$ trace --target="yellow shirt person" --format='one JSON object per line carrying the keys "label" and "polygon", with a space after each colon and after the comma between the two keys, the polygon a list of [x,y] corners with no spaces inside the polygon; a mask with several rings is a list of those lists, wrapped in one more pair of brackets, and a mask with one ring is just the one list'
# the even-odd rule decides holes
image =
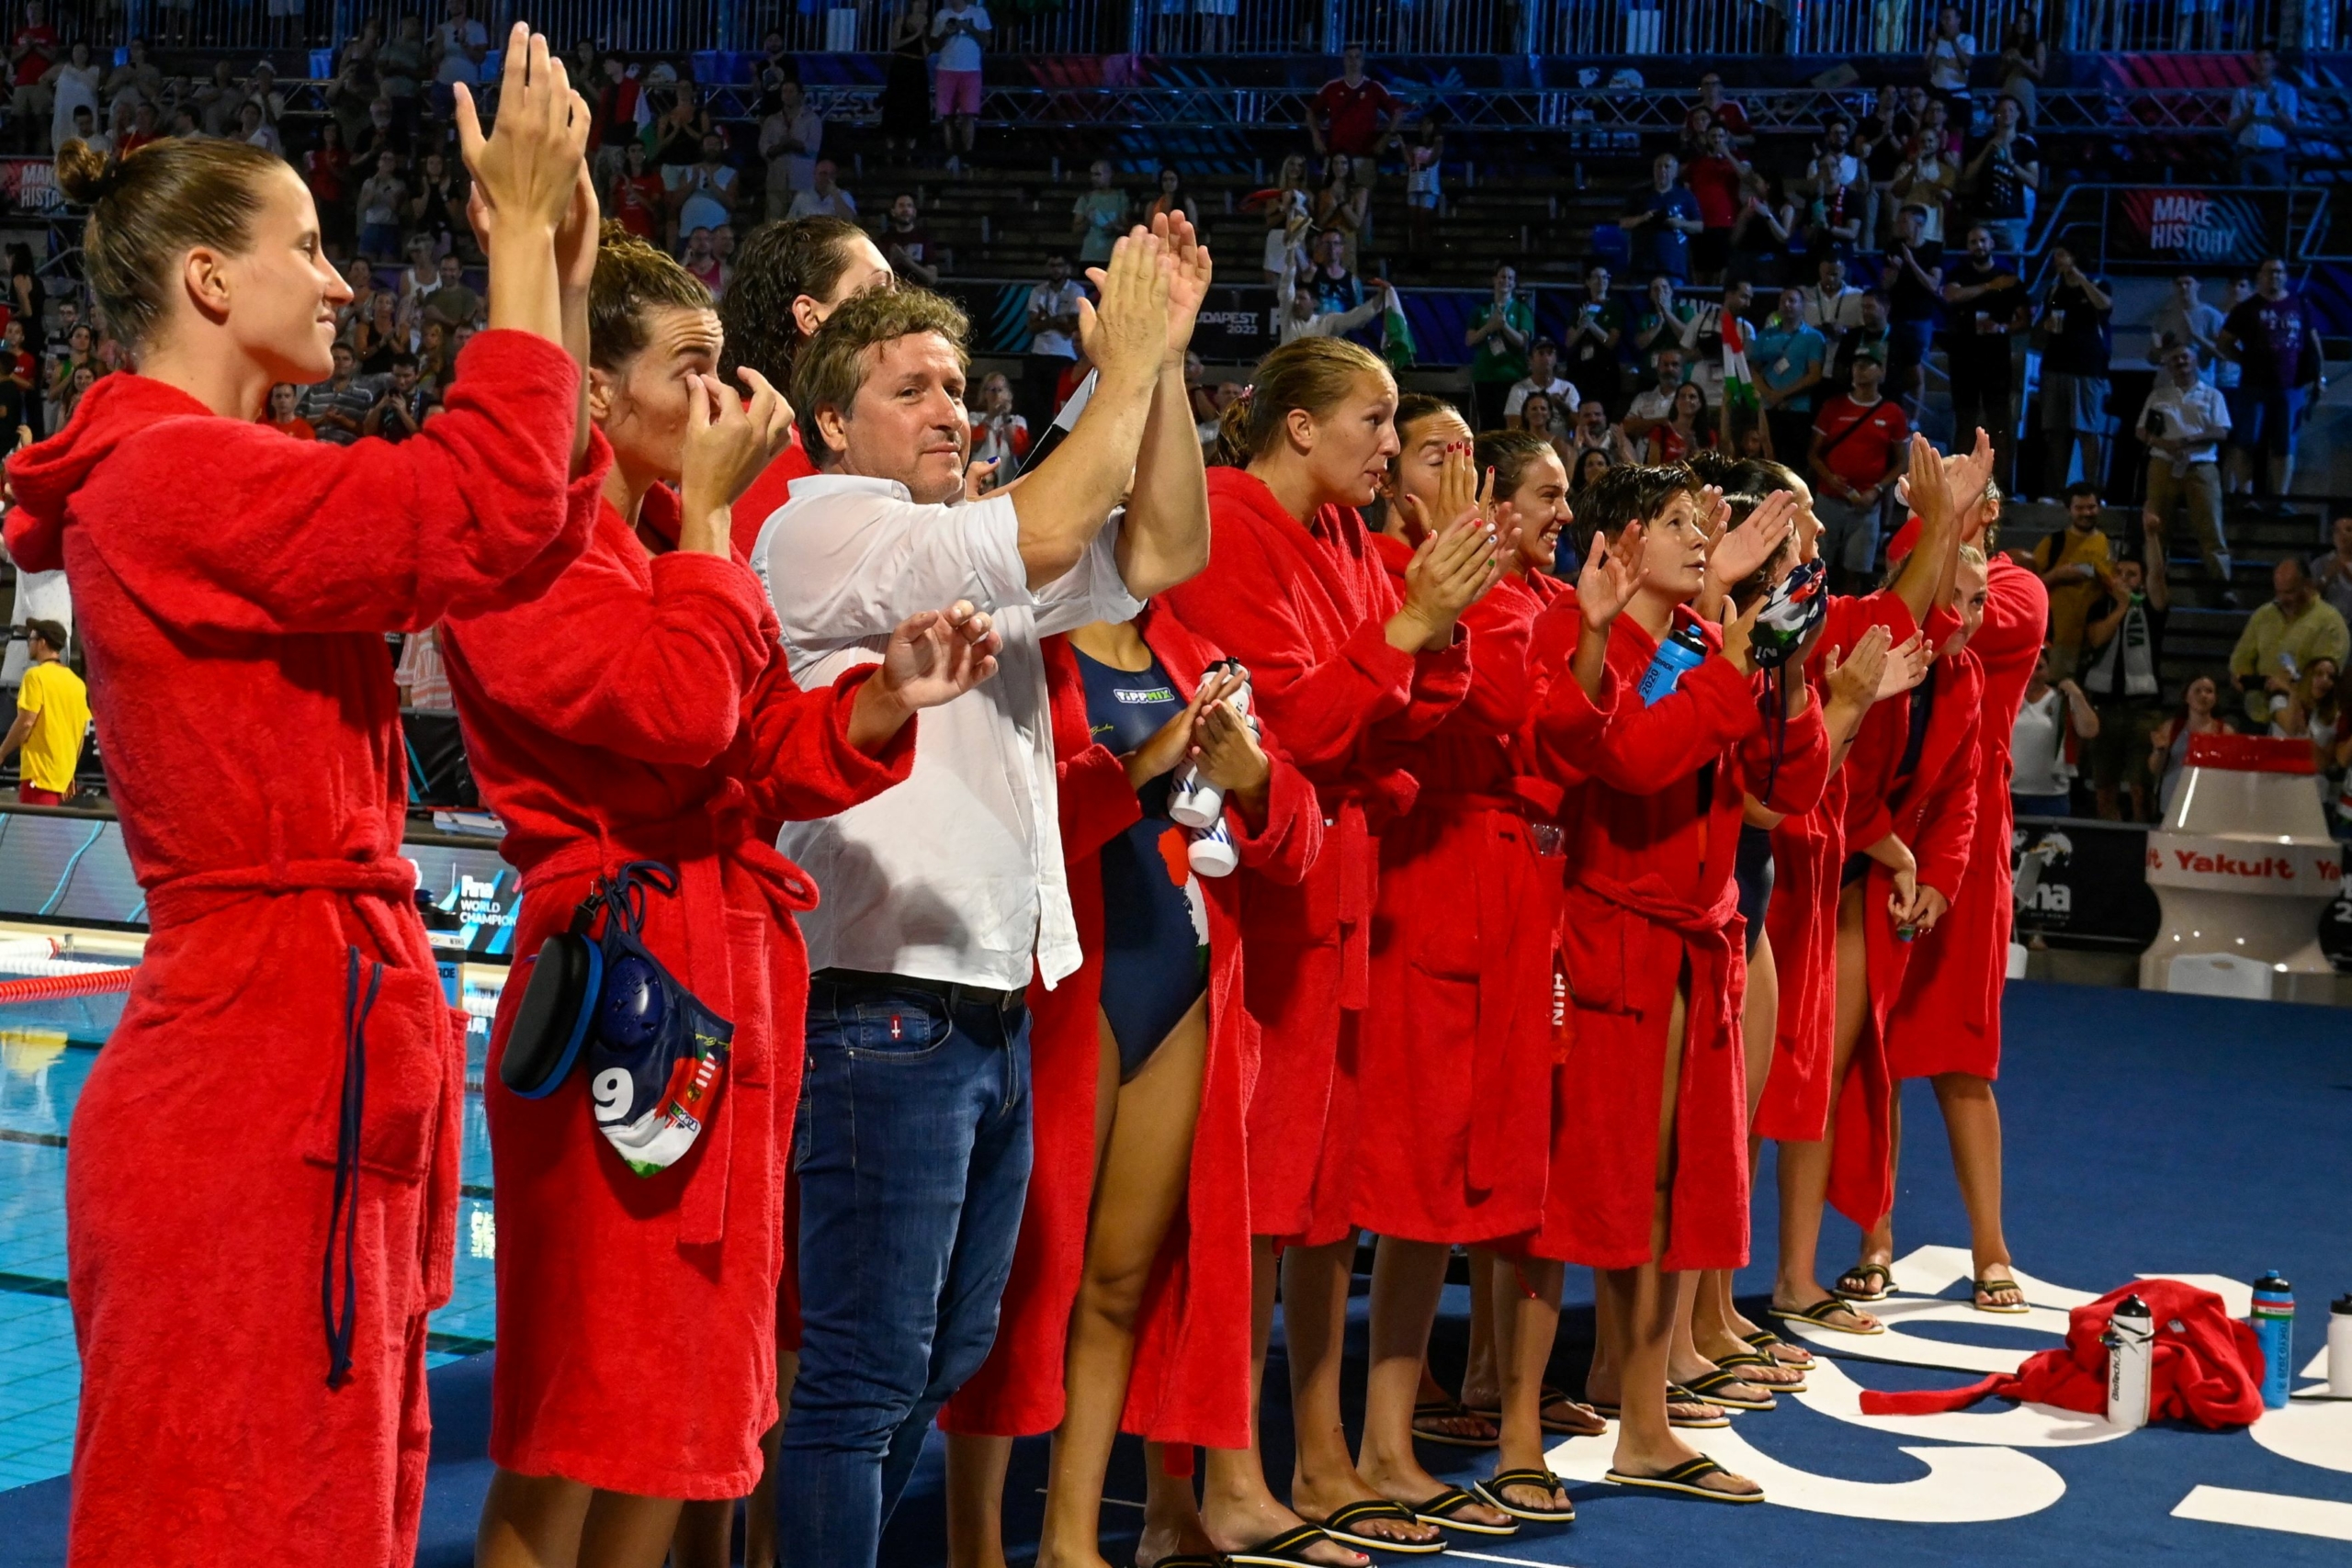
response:
{"label": "yellow shirt person", "polygon": [[0,739],[0,762],[21,747],[20,803],[56,806],[70,797],[90,718],[85,683],[61,660],[68,634],[54,621],[29,622],[29,649],[34,661],[27,670],[19,689],[17,716],[5,739]]}

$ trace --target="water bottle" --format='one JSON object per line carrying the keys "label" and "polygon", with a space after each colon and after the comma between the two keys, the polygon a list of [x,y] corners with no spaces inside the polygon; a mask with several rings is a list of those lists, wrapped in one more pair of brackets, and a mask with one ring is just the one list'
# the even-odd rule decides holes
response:
{"label": "water bottle", "polygon": [[2331,1307],[2327,1337],[2328,1365],[2328,1392],[2333,1398],[2352,1399],[2352,1293],[2335,1300]]}
{"label": "water bottle", "polygon": [[[1168,815],[1182,827],[1204,831],[1212,829],[1221,820],[1224,790],[1203,775],[1195,763],[1188,761],[1180,768],[1171,783]],[[1259,728],[1250,712],[1250,688],[1246,682],[1226,700],[1250,725],[1254,734]],[[1230,661],[1221,661],[1203,672],[1204,682],[1229,668],[1240,668]]]}
{"label": "water bottle", "polygon": [[1187,860],[1193,873],[1201,877],[1222,877],[1231,874],[1238,866],[1238,848],[1233,843],[1227,825],[1221,816],[1205,829],[1187,829]]}
{"label": "water bottle", "polygon": [[1644,706],[1653,705],[1675,690],[1683,674],[1702,663],[1710,652],[1702,631],[1694,624],[1686,624],[1677,628],[1658,648],[1637,687]]}
{"label": "water bottle", "polygon": [[2251,1323],[2264,1355],[2263,1399],[2267,1408],[2278,1409],[2288,1405],[2294,1370],[2292,1364],[2292,1329],[2294,1308],[2291,1285],[2273,1269],[2253,1283]]}
{"label": "water bottle", "polygon": [[2149,1418],[2154,1325],[2149,1308],[2135,1293],[2126,1297],[2112,1309],[2109,1330],[2103,1339],[2109,1352],[2106,1418],[2110,1425],[2132,1430],[2145,1426]]}

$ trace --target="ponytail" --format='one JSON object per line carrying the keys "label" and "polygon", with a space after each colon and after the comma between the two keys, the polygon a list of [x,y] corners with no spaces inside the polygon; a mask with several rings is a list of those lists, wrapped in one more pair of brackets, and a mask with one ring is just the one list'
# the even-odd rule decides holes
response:
{"label": "ponytail", "polygon": [[1394,382],[1386,365],[1367,348],[1344,339],[1317,336],[1298,339],[1274,349],[1259,363],[1248,389],[1220,417],[1216,461],[1219,466],[1243,467],[1272,449],[1290,412],[1300,410],[1320,418],[1351,395],[1360,379],[1370,376],[1385,389],[1393,389]]}

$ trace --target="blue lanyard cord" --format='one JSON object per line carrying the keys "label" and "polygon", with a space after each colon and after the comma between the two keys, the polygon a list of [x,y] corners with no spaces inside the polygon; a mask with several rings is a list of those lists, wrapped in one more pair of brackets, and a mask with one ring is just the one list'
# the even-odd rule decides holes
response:
{"label": "blue lanyard cord", "polygon": [[601,901],[623,931],[633,938],[641,935],[648,887],[670,897],[675,894],[679,883],[673,869],[658,862],[640,860],[626,863],[591,896],[591,903]]}
{"label": "blue lanyard cord", "polygon": [[[338,1123],[338,1146],[327,1245],[322,1268],[322,1298],[330,1362],[326,1384],[334,1390],[349,1382],[356,1325],[356,1232],[359,1210],[358,1190],[366,1073],[365,1027],[379,993],[384,970],[382,962],[369,959],[368,982],[363,994],[360,983],[361,955],[356,946],[347,949],[346,998],[346,1054]],[[339,1314],[335,1303],[335,1258],[337,1227],[341,1227],[343,1302]]]}

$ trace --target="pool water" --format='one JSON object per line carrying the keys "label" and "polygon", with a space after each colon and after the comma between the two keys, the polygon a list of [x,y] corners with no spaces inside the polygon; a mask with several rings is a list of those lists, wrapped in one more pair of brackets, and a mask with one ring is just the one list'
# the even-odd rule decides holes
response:
{"label": "pool water", "polygon": [[[66,1292],[64,1186],[67,1141],[74,1107],[103,1041],[119,1014],[120,998],[0,1006],[0,1491],[65,1473],[70,1465],[80,1385],[79,1364]],[[464,1122],[455,1290],[451,1302],[432,1319],[429,1360],[435,1365],[489,1348],[494,1333],[494,1224],[490,1200],[491,1161],[480,1083],[483,1038],[479,1028],[472,1038]]]}

